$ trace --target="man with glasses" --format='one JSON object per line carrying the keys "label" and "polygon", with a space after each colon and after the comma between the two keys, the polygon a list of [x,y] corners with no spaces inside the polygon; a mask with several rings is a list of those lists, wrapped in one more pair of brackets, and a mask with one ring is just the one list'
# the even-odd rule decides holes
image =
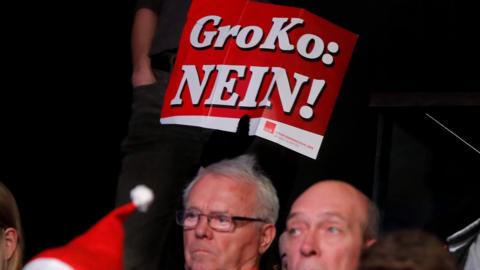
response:
{"label": "man with glasses", "polygon": [[177,223],[183,227],[185,265],[187,270],[202,269],[219,269],[254,270],[259,269],[261,255],[269,248],[276,234],[275,223],[278,217],[279,203],[276,191],[270,180],[259,171],[252,156],[244,155],[234,159],[221,161],[210,165],[199,172],[193,181],[184,190],[183,198],[184,210],[177,212]]}

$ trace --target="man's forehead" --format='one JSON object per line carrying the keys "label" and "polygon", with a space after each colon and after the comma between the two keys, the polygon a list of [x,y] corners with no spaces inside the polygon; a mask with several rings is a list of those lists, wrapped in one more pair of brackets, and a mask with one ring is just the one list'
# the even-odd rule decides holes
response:
{"label": "man's forehead", "polygon": [[306,218],[318,220],[334,219],[335,218],[347,222],[351,222],[357,220],[361,222],[365,219],[367,214],[366,207],[364,203],[359,196],[325,196],[317,197],[313,192],[304,196],[299,197],[292,206],[289,217],[296,218]]}
{"label": "man's forehead", "polygon": [[187,208],[192,207],[203,209],[208,207],[211,211],[228,212],[229,209],[242,208],[255,202],[252,198],[252,192],[254,192],[254,186],[247,182],[232,179],[229,177],[213,175],[206,175],[199,180],[192,188],[191,192],[187,199],[185,207]]}
{"label": "man's forehead", "polygon": [[343,213],[334,211],[318,212],[313,213],[308,211],[292,211],[287,218],[287,222],[290,221],[300,220],[301,221],[313,221],[311,220],[320,221],[337,221],[349,223],[349,218]]}
{"label": "man's forehead", "polygon": [[335,181],[323,181],[325,182],[320,182],[310,187],[296,199],[292,206],[292,212],[296,209],[311,209],[308,211],[314,211],[318,209],[324,210],[323,208],[335,210],[345,208],[353,208],[357,209],[365,206],[365,199],[362,193],[354,188],[354,187],[346,183]]}

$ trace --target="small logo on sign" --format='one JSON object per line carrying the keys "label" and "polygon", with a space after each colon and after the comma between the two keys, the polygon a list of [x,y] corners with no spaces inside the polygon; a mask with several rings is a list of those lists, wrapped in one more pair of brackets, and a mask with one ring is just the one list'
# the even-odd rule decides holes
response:
{"label": "small logo on sign", "polygon": [[275,132],[276,124],[272,122],[268,121],[266,121],[264,127],[264,131],[265,131],[272,134]]}

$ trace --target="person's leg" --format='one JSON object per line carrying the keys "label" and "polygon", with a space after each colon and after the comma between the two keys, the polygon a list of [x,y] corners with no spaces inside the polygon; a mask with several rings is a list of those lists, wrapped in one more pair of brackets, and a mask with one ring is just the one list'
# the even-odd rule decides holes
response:
{"label": "person's leg", "polygon": [[[155,197],[154,202],[147,213],[137,213],[131,216],[125,223],[125,270],[140,269],[144,270],[161,269],[172,247],[167,246],[167,237],[173,232],[174,220],[174,211],[180,207],[180,199],[182,189],[195,173],[198,168],[204,143],[209,134],[210,130],[194,127],[171,125],[159,125],[160,113],[163,96],[168,80],[168,73],[157,72],[158,82],[154,84],[140,87],[134,89],[133,98],[132,113],[129,125],[129,133],[123,144],[124,153],[117,191],[117,206],[130,200],[129,193],[132,188],[139,184],[144,184],[153,189]],[[184,268],[182,264],[175,269]]]}
{"label": "person's leg", "polygon": [[167,246],[167,237],[174,232],[174,212],[181,207],[180,201],[182,189],[193,176],[199,166],[196,162],[201,152],[201,144],[194,142],[170,138],[160,147],[127,155],[123,160],[122,171],[119,181],[119,200],[123,200],[123,197],[127,197],[130,189],[137,184],[144,184],[153,189],[155,197],[154,202],[147,213],[137,213],[131,216],[125,223],[125,261],[126,269],[161,269],[162,260],[167,259],[168,250],[175,248]]}

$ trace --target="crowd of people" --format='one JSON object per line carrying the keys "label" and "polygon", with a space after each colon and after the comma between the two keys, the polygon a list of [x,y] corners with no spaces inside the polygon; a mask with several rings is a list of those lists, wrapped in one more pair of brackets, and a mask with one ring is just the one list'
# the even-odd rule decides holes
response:
{"label": "crowd of people", "polygon": [[[379,215],[376,205],[363,193],[347,182],[330,179],[319,181],[303,192],[294,202],[289,212],[284,232],[277,233],[276,224],[279,211],[279,199],[272,181],[262,172],[252,155],[242,155],[236,158],[222,160],[201,169],[183,191],[183,209],[176,212],[176,222],[183,230],[185,269],[261,269],[261,259],[279,234],[279,262],[270,269],[302,270],[306,269],[367,270],[451,270],[460,269],[453,255],[448,252],[445,243],[432,234],[422,230],[398,230],[379,236]],[[0,183],[0,223],[2,231],[0,239],[1,270],[17,270],[22,268],[22,236],[19,213],[13,196],[4,185]],[[50,270],[95,269],[95,262],[108,261],[104,257],[113,256],[103,247],[113,243],[98,243],[100,237],[95,240],[77,240],[80,246],[70,245],[69,249],[76,248],[75,253],[87,253],[90,266],[69,267],[48,264],[38,268],[25,268]],[[104,234],[122,222],[109,223],[102,220],[96,227],[104,226],[98,233]],[[109,269],[127,269],[123,264]],[[113,211],[117,217],[127,210]],[[76,254],[77,259],[83,256]]]}

